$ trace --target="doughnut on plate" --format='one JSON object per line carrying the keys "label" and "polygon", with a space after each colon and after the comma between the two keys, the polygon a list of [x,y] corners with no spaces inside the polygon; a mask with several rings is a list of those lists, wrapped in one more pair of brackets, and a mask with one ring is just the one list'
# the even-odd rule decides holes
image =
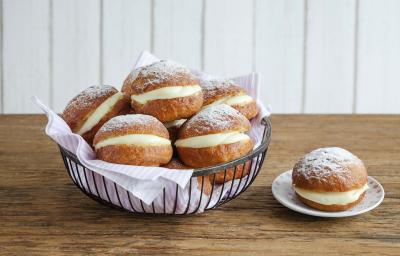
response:
{"label": "doughnut on plate", "polygon": [[384,190],[381,184],[376,180],[368,175],[368,184],[369,188],[366,192],[365,196],[361,203],[358,204],[352,208],[344,211],[334,212],[327,212],[314,209],[306,205],[299,200],[296,195],[292,187],[292,169],[281,174],[273,181],[272,186],[272,192],[274,197],[278,201],[283,205],[292,210],[308,215],[320,217],[328,217],[333,218],[342,217],[346,217],[358,215],[369,211],[375,208],[380,205],[384,198]]}

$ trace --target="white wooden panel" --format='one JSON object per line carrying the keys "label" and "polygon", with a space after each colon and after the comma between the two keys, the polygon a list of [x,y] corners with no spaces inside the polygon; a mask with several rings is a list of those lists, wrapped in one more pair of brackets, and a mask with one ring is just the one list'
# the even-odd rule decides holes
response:
{"label": "white wooden panel", "polygon": [[[3,99],[4,95],[3,90],[3,52],[0,50],[0,114],[4,113],[3,112]],[[0,25],[1,23],[0,30],[0,49],[2,49],[3,49],[3,24],[3,0],[0,0]]]}
{"label": "white wooden panel", "polygon": [[49,0],[43,0],[33,1],[29,0],[3,0],[3,7],[3,85],[4,113],[30,113],[39,112],[38,108],[34,107],[29,97],[35,95],[47,103],[49,102],[49,19]]}
{"label": "white wooden panel", "polygon": [[245,74],[252,71],[253,39],[253,1],[243,0],[205,0],[204,52],[204,65],[205,71],[222,76],[235,76]]}
{"label": "white wooden panel", "polygon": [[[122,0],[118,1],[106,0],[0,0],[2,4],[2,47],[0,82],[0,113],[30,113],[39,112],[28,99],[32,95],[36,95],[60,112],[69,99],[88,86],[102,82],[119,87],[131,69],[139,52],[143,49],[153,50],[159,56],[175,60],[192,67],[204,67],[208,72],[225,76],[234,76],[250,72],[253,68],[262,74],[261,96],[265,103],[271,105],[275,113],[296,113],[302,109],[308,113],[350,113],[354,107],[357,113],[400,113],[400,71],[400,0],[359,0],[358,27],[356,32],[356,0],[281,0],[190,0]],[[304,2],[308,3],[305,13]],[[308,26],[304,32],[305,21]]]}
{"label": "white wooden panel", "polygon": [[53,94],[54,110],[61,111],[70,99],[85,88],[99,83],[100,73],[99,74],[100,66],[100,47],[100,1],[94,0],[87,0],[83,1],[77,0],[70,0],[66,1],[53,1],[53,56],[52,60],[53,68]]}
{"label": "white wooden panel", "polygon": [[119,89],[126,77],[134,66],[136,58],[141,51],[146,49],[150,50],[151,26],[151,1],[145,0],[124,0],[120,1],[108,0],[104,0],[103,5],[103,45],[102,49],[103,55],[103,83],[112,85]]}
{"label": "white wooden panel", "polygon": [[184,0],[155,0],[154,3],[154,32],[153,30],[154,53],[158,56],[165,59],[171,59],[182,63],[190,67],[197,68],[201,68],[201,42],[202,20],[202,0],[194,0],[190,1]]}
{"label": "white wooden panel", "polygon": [[378,1],[369,1],[360,1],[359,10],[358,68],[356,112],[363,113],[400,113],[400,1],[392,0]]}
{"label": "white wooden panel", "polygon": [[256,0],[255,45],[255,70],[262,74],[260,93],[262,101],[267,105],[271,105],[273,113],[297,113],[301,111],[302,97],[303,72],[304,12],[304,1],[294,0],[284,0],[280,1],[270,0]]}
{"label": "white wooden panel", "polygon": [[305,101],[305,112],[310,113],[351,113],[353,100],[354,72],[355,8],[355,0],[331,0],[327,1],[309,0],[308,6],[306,58]]}

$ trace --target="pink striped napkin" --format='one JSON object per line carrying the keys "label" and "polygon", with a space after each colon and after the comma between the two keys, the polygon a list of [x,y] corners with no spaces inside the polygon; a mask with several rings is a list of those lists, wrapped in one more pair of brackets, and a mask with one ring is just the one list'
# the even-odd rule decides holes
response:
{"label": "pink striped napkin", "polygon": [[[151,167],[124,165],[108,163],[97,159],[95,154],[92,149],[81,136],[73,133],[63,119],[40,101],[36,96],[31,99],[41,108],[48,118],[48,122],[45,131],[47,135],[60,145],[76,155],[82,164],[89,169],[111,181],[114,182],[122,188],[132,193],[133,196],[149,205],[154,202],[157,208],[157,198],[162,192],[164,188],[173,187],[178,184],[181,189],[185,190],[191,178],[193,170],[176,170],[159,167]],[[256,143],[256,147],[261,143],[263,128],[261,124],[261,119],[266,116],[270,115],[261,102],[257,101],[259,109],[259,115],[251,121],[252,125],[252,129],[249,133]],[[244,87],[253,98],[258,99],[258,84],[259,76],[255,72],[246,76],[232,78],[235,82]],[[136,63],[135,68],[147,65],[159,60],[157,57],[144,50],[140,55]],[[211,78],[211,76],[199,71],[193,70],[201,79]],[[173,188],[170,193],[176,193]],[[181,203],[186,206],[186,201]]]}

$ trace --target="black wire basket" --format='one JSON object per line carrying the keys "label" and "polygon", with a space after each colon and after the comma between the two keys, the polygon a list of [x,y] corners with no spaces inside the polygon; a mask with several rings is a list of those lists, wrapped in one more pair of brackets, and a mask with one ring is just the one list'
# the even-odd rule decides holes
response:
{"label": "black wire basket", "polygon": [[[109,206],[129,211],[134,213],[161,214],[193,214],[213,209],[234,199],[246,190],[254,181],[261,169],[267,152],[271,137],[271,121],[266,117],[260,121],[264,128],[261,144],[249,154],[238,159],[219,165],[194,170],[192,177],[187,186],[183,189],[176,184],[169,186],[163,188],[163,192],[149,205],[146,204],[141,200],[135,197],[128,191],[103,176],[88,169],[78,160],[77,156],[64,148],[59,146],[63,161],[70,177],[74,184],[85,194],[96,201]],[[233,177],[237,177],[236,173],[246,168],[248,171],[248,175],[240,175],[240,178],[229,180],[227,178],[227,172],[233,172]],[[217,173],[221,176],[223,172],[223,183],[215,184],[215,178]],[[208,192],[205,191],[205,182],[207,176],[211,182],[211,188],[208,188]]]}

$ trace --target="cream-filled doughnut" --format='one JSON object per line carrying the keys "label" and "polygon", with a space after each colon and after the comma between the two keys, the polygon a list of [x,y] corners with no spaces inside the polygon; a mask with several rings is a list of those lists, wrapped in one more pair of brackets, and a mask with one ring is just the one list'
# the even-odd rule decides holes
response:
{"label": "cream-filled doughnut", "polygon": [[129,96],[131,100],[131,104],[136,113],[146,114],[154,116],[162,122],[168,122],[181,119],[185,119],[192,116],[200,110],[203,102],[202,90],[196,77],[186,67],[171,61],[162,60],[132,71],[125,80],[122,88],[122,92]]}
{"label": "cream-filled doughnut", "polygon": [[129,103],[129,99],[113,87],[106,85],[101,86],[92,86],[86,89],[72,99],[68,104],[64,110],[62,116],[73,132],[80,135],[91,145],[94,136],[98,130],[106,121],[119,114],[128,112],[130,108]]}
{"label": "cream-filled doughnut", "polygon": [[[251,151],[253,147],[253,141],[246,133],[251,128],[248,120],[240,112],[225,104],[221,104],[204,109],[200,112],[184,123],[179,132],[178,138],[175,143],[180,159],[187,165],[194,168],[210,166],[227,162],[238,158],[245,155]],[[236,171],[235,179],[245,174],[244,169]],[[229,176],[233,178],[232,172]]]}
{"label": "cream-filled doughnut", "polygon": [[[203,192],[204,194],[209,195],[211,191],[211,186],[210,177],[208,176],[198,176],[197,179],[197,186],[198,190]],[[170,169],[183,169],[181,170],[188,169],[193,169],[188,166],[184,165],[179,159],[173,158],[169,163],[161,167],[164,167]]]}
{"label": "cream-filled doughnut", "polygon": [[113,163],[133,165],[153,166],[157,166],[168,163],[172,156],[172,147],[168,132],[162,123],[152,116],[137,114],[131,114],[114,117],[103,125],[94,137],[93,143],[96,153],[98,159]]}
{"label": "cream-filled doughnut", "polygon": [[293,169],[292,178],[292,184],[298,198],[304,203],[314,208],[326,211],[342,211],[350,208],[361,202],[365,195],[365,191],[368,189],[367,180],[368,175],[365,166],[361,160],[351,153],[344,149],[336,147],[330,148],[321,148],[308,153],[297,162]]}
{"label": "cream-filled doughnut", "polygon": [[255,100],[251,96],[247,95],[245,89],[236,84],[230,80],[223,80],[216,79],[212,80],[205,80],[201,81],[201,85],[203,92],[203,109],[215,105],[222,104],[226,104],[231,106],[236,109],[249,119],[250,119],[256,116],[258,112],[257,106]]}

